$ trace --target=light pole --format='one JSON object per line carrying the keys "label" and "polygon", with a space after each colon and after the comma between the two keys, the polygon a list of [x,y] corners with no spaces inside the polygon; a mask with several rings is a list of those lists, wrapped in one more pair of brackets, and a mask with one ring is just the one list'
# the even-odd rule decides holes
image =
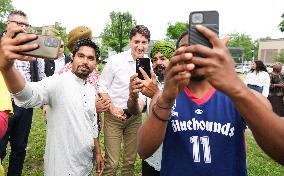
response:
{"label": "light pole", "polygon": [[250,51],[252,51],[252,62],[254,62],[254,50],[255,52],[254,48]]}
{"label": "light pole", "polygon": [[122,31],[123,33],[122,28],[123,15],[121,13],[119,16],[120,23],[120,27],[119,40],[119,48],[120,46],[119,51],[122,52]]}

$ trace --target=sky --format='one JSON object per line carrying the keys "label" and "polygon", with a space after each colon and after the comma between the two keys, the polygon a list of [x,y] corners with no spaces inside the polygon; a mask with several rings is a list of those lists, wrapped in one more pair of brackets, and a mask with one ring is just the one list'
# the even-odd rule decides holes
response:
{"label": "sky", "polygon": [[67,29],[67,33],[72,29],[77,26],[83,25],[91,28],[94,36],[98,36],[103,30],[105,26],[110,20],[109,15],[111,11],[130,12],[136,20],[138,24],[142,24],[148,27],[151,32],[151,39],[160,40],[166,38],[166,30],[169,23],[173,24],[178,21],[184,22],[188,22],[188,17],[191,11],[212,10],[218,10],[220,21],[219,20],[220,36],[224,36],[234,32],[249,34],[255,40],[261,37],[284,38],[284,34],[279,31],[278,26],[282,19],[281,16],[284,12],[284,0],[176,0],[172,1],[158,0],[103,0],[99,1],[91,0],[19,0],[13,0],[13,5],[16,9],[24,11],[29,17],[30,24],[34,26],[53,25],[56,21],[60,22]]}

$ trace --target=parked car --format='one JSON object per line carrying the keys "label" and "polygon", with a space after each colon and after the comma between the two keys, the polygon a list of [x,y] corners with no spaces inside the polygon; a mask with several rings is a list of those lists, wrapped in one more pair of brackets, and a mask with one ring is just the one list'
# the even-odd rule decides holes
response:
{"label": "parked car", "polygon": [[250,66],[246,65],[239,65],[236,67],[235,68],[236,73],[247,74],[250,70]]}

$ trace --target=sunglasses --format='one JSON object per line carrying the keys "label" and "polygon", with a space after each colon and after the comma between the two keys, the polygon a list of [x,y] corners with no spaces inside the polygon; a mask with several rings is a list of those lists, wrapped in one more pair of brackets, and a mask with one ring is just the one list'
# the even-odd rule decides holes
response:
{"label": "sunglasses", "polygon": [[8,21],[11,22],[18,24],[17,25],[22,27],[23,26],[29,28],[27,27],[31,27],[32,26],[26,23],[16,21],[10,20]]}

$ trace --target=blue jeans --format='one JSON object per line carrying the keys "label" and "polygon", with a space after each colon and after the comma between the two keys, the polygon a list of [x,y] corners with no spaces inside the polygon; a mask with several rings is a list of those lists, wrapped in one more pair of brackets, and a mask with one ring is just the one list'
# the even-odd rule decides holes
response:
{"label": "blue jeans", "polygon": [[252,89],[260,93],[262,93],[263,89],[264,88],[259,86],[253,85],[248,84],[247,86],[251,89]]}
{"label": "blue jeans", "polygon": [[8,129],[5,135],[0,141],[0,154],[1,160],[2,162],[6,155],[6,149],[8,141],[10,141],[11,149],[11,151],[9,161],[9,165],[7,175],[10,176],[18,176],[22,174],[23,164],[25,159],[27,143],[28,143],[28,137],[29,135],[32,122],[33,108],[27,109],[16,106],[13,102],[13,106],[14,114],[12,117],[9,117],[8,125]]}

